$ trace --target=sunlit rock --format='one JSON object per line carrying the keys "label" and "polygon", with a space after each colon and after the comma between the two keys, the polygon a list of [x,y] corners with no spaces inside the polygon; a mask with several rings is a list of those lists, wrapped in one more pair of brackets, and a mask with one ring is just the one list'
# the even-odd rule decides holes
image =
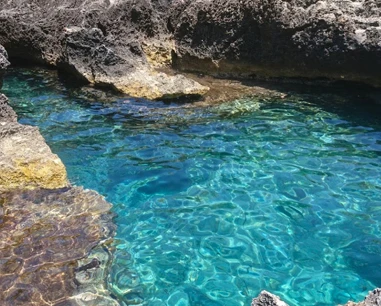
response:
{"label": "sunlit rock", "polygon": [[34,188],[39,187],[52,189],[53,188],[61,188],[68,185],[66,170],[62,162],[57,155],[53,154],[36,127],[22,125],[16,122],[0,122],[0,190],[16,188]]}

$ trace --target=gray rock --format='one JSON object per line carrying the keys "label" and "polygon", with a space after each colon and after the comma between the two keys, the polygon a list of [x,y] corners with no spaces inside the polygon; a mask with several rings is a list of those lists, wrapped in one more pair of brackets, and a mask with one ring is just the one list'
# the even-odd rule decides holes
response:
{"label": "gray rock", "polygon": [[17,121],[17,116],[13,109],[12,108],[8,103],[8,99],[4,94],[0,94],[0,121],[15,122]]}
{"label": "gray rock", "polygon": [[[139,96],[163,96],[162,92],[158,93],[155,86],[149,87],[152,80],[164,87],[162,91],[166,93],[166,84],[174,84],[177,89],[176,96],[186,94],[188,85],[166,74],[159,74],[154,70],[163,65],[172,65],[177,69],[211,74],[221,76],[266,78],[271,77],[297,77],[360,81],[381,86],[381,7],[379,2],[371,0],[305,0],[225,0],[203,1],[177,0],[121,0],[117,1],[103,0],[92,1],[80,0],[49,0],[31,1],[10,0],[0,2],[0,41],[12,56],[26,59],[30,61],[58,66],[77,75],[81,80],[115,88]],[[150,81],[143,83],[138,72],[148,74]],[[207,89],[194,84],[198,88],[187,92],[204,93]],[[168,88],[167,96],[174,96]]]}
{"label": "gray rock", "polygon": [[381,6],[379,2],[364,0],[328,0],[324,1],[312,0],[305,1],[297,0],[234,0],[192,1],[178,1],[172,8],[170,22],[176,43],[176,51],[175,64],[179,69],[197,72],[204,72],[222,76],[293,77],[323,77],[332,79],[360,81],[381,86]]}
{"label": "gray rock", "polygon": [[[0,4],[0,27],[7,30],[0,32],[0,43],[3,43],[12,56],[21,58],[38,63],[43,63],[56,66],[77,76],[79,80],[113,88],[130,95],[152,99],[157,99],[190,95],[202,95],[209,89],[190,79],[184,82],[185,77],[173,76],[155,70],[159,65],[168,65],[173,43],[159,44],[157,48],[152,47],[156,41],[169,40],[165,14],[168,4],[167,0],[151,1],[147,0],[135,1],[116,1],[100,0],[96,1],[74,0],[59,1],[59,5],[53,0],[43,0],[26,5],[17,0],[12,0]],[[142,43],[147,51],[147,55],[143,52]]]}
{"label": "gray rock", "polygon": [[251,306],[287,306],[289,305],[282,301],[281,301],[279,297],[269,292],[264,290],[257,297],[252,300]]}
{"label": "gray rock", "polygon": [[[6,69],[10,64],[8,60],[8,55],[5,49],[1,44],[0,46],[0,90],[2,87],[3,83],[3,79],[4,73]],[[1,112],[1,101],[0,103],[0,112]],[[1,117],[1,113],[0,113],[0,117]]]}

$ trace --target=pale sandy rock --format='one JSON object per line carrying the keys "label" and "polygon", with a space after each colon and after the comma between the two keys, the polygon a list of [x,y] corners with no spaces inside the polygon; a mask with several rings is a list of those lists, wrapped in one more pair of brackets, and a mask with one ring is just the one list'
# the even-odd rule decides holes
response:
{"label": "pale sandy rock", "polygon": [[68,185],[66,170],[63,164],[57,155],[53,154],[36,127],[22,125],[15,122],[0,122],[0,189],[27,188],[29,189],[38,187],[47,188],[61,188]]}

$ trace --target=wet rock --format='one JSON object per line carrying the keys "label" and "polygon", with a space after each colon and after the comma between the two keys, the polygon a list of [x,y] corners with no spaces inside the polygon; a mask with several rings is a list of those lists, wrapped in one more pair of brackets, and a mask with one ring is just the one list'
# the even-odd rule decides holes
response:
{"label": "wet rock", "polygon": [[4,121],[11,122],[16,122],[17,120],[17,115],[9,104],[8,102],[8,98],[5,95],[1,94],[0,95],[0,122]]}
{"label": "wet rock", "polygon": [[259,296],[253,299],[251,305],[252,306],[287,306],[289,305],[282,301],[281,301],[279,297],[264,290],[259,294]]}
{"label": "wet rock", "polygon": [[365,297],[364,301],[356,303],[351,301],[344,305],[345,306],[377,306],[381,305],[381,288],[377,288],[376,290],[370,291],[366,298]]}
{"label": "wet rock", "polygon": [[[94,290],[89,287],[74,281],[79,259],[87,256],[94,247],[98,245],[101,240],[111,237],[114,231],[112,223],[111,205],[95,192],[76,187],[63,189],[49,190],[38,189],[31,191],[24,191],[0,192],[0,259],[0,304],[5,306],[28,305],[119,305],[113,300],[104,292]],[[100,266],[94,266],[91,270],[99,270]],[[100,257],[105,263],[104,257]]]}
{"label": "wet rock", "polygon": [[0,122],[0,190],[4,190],[16,188],[35,188],[39,187],[46,188],[61,188],[68,185],[66,170],[58,156],[53,154],[36,127],[22,125],[16,122]]}

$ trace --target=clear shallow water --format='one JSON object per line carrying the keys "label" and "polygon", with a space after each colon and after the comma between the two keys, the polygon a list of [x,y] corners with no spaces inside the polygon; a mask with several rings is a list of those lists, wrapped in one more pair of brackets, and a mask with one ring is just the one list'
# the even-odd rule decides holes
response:
{"label": "clear shallow water", "polygon": [[185,108],[179,105],[130,99],[109,95],[98,96],[96,91],[87,92],[67,87],[49,71],[19,70],[8,73],[4,90],[18,113],[20,122],[39,126],[50,147],[64,161],[72,182],[99,191],[114,205],[118,227],[115,257],[109,276],[109,285],[113,292],[127,304],[162,305],[249,305],[252,298],[265,289],[277,294],[292,305],[333,305],[351,300],[362,300],[369,290],[381,285],[381,132],[380,111],[368,105],[359,105],[361,97],[322,93],[289,96],[285,100],[263,101],[246,100],[203,109]]}

